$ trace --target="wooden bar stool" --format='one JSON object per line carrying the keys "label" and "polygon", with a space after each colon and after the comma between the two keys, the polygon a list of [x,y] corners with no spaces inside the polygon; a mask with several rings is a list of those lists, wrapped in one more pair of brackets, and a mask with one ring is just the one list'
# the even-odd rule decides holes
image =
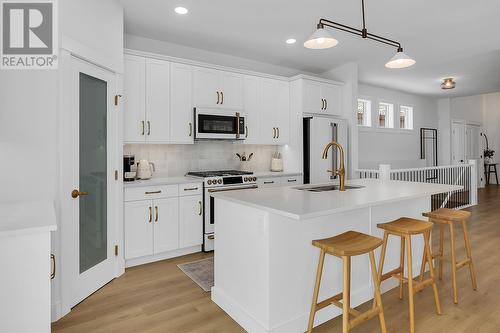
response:
{"label": "wooden bar stool", "polygon": [[[353,231],[349,231],[334,237],[313,241],[312,244],[320,249],[320,253],[310,315],[307,333],[312,331],[316,312],[330,305],[334,305],[342,309],[343,313],[343,333],[347,333],[353,328],[377,315],[378,315],[382,332],[386,333],[386,328],[381,298],[380,289],[374,254],[374,249],[378,248],[382,243],[381,239],[361,233]],[[369,253],[373,283],[375,291],[374,304],[373,308],[363,313],[350,307],[350,288],[351,256]],[[322,274],[325,254],[333,255],[342,259],[343,263],[343,292],[322,301],[318,303],[318,296],[320,288]],[[354,318],[350,319],[351,314]]]}
{"label": "wooden bar stool", "polygon": [[[428,217],[431,222],[434,222],[440,226],[439,251],[431,256],[433,258],[437,258],[439,263],[439,279],[441,280],[443,276],[444,242],[444,230],[446,226],[448,226],[450,235],[451,264],[453,291],[454,303],[458,304],[458,295],[456,278],[457,270],[468,265],[470,274],[473,290],[477,290],[477,280],[471,253],[471,247],[466,223],[472,213],[461,210],[456,210],[444,208],[441,208],[424,214],[422,215]],[[462,227],[467,259],[457,263],[455,250],[454,229],[454,224],[460,223]],[[421,275],[421,280],[423,277],[425,265],[428,261],[424,260],[422,264]]]}
{"label": "wooden bar stool", "polygon": [[[431,222],[423,221],[410,218],[402,218],[388,223],[378,224],[377,227],[384,230],[384,237],[379,267],[379,278],[381,282],[392,277],[399,279],[399,298],[403,299],[403,283],[408,283],[410,332],[415,332],[414,305],[413,295],[428,286],[432,285],[437,314],[441,314],[441,308],[437,286],[435,280],[431,257],[431,252],[429,243],[430,235],[433,225]],[[424,239],[424,254],[429,261],[430,265],[430,278],[419,282],[413,280],[412,251],[411,236],[422,234]],[[383,268],[389,235],[399,236],[401,240],[400,264],[398,268],[383,274]],[[407,278],[404,277],[404,268],[405,244],[406,242],[407,260]]]}

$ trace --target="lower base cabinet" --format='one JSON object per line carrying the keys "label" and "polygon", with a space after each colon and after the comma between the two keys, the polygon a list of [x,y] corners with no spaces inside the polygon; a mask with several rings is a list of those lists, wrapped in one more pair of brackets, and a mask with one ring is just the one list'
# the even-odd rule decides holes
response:
{"label": "lower base cabinet", "polygon": [[180,197],[179,204],[180,219],[179,228],[179,240],[181,248],[198,245],[203,243],[203,202],[201,194],[196,196],[190,196]]}
{"label": "lower base cabinet", "polygon": [[[144,262],[158,260],[154,257],[168,252],[201,245],[203,241],[203,204],[201,192],[202,185],[198,185],[200,190],[192,195],[187,195],[183,192],[179,193],[178,189],[172,190],[171,186],[167,189],[162,189],[154,191],[148,188],[140,189],[134,188],[127,196],[132,200],[124,202],[124,221],[125,259],[129,260],[143,257],[151,259]],[[143,200],[136,200],[142,198],[136,194],[143,192],[145,196]],[[145,199],[151,194],[155,195],[154,199]]]}

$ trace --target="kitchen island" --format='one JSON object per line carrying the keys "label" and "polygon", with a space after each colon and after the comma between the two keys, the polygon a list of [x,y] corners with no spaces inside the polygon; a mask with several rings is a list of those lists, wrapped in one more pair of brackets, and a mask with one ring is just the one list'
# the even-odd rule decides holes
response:
{"label": "kitchen island", "polygon": [[[272,188],[214,193],[216,226],[215,255],[215,285],[212,289],[212,300],[249,332],[306,332],[319,254],[319,250],[311,245],[311,240],[331,237],[349,230],[353,230],[380,237],[384,234],[375,225],[403,217],[422,218],[421,214],[431,209],[431,195],[462,189],[458,186],[367,179],[347,181],[348,186],[362,186],[342,192],[337,190],[317,192],[299,189],[308,186]],[[372,299],[373,295],[368,256],[353,257],[351,284],[351,303],[353,307]],[[319,301],[340,292],[342,287],[342,261],[332,256],[326,256]],[[391,238],[388,245],[384,271],[389,271],[399,266],[399,239]],[[315,322],[316,326],[340,314],[339,309],[331,306],[318,311]],[[423,250],[423,240],[416,238],[412,245],[415,266],[413,272],[418,273]],[[383,292],[396,286],[397,281],[390,279],[382,285]]]}

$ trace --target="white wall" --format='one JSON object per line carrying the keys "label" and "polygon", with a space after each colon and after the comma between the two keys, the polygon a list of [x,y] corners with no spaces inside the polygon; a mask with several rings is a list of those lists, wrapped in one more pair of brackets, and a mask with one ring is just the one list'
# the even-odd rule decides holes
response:
{"label": "white wall", "polygon": [[[377,168],[378,164],[385,163],[391,164],[395,168],[400,168],[419,167],[425,164],[420,159],[420,128],[424,127],[431,128],[438,128],[438,103],[437,99],[429,98],[374,86],[360,84],[358,94],[360,98],[371,100],[372,106],[372,128],[359,128],[359,168]],[[376,122],[379,102],[386,102],[394,104],[394,110],[395,120],[398,120],[399,105],[413,106],[413,131],[394,129],[376,129]],[[397,127],[399,122],[395,121]],[[352,113],[355,114],[353,107]]]}
{"label": "white wall", "polygon": [[298,74],[309,74],[298,70],[257,61],[204,50],[194,48],[168,42],[161,41],[133,35],[125,34],[124,44],[125,48],[135,50],[159,54],[202,62],[241,69],[289,77]]}
{"label": "white wall", "polygon": [[495,150],[495,154],[494,159],[495,162],[500,162],[500,92],[482,95],[482,104],[483,108],[482,112],[483,120],[483,131],[487,134],[489,141],[489,148]]}
{"label": "white wall", "polygon": [[62,41],[59,45],[68,50],[78,52],[79,56],[119,73],[123,72],[123,6],[116,0],[63,0],[59,1],[60,25]]}

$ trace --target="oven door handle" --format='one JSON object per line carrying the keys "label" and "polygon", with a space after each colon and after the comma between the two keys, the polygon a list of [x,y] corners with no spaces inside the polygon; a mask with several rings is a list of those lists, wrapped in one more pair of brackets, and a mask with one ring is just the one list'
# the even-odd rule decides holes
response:
{"label": "oven door handle", "polygon": [[249,189],[257,189],[258,187],[258,185],[252,185],[254,186],[240,187],[231,188],[221,189],[208,189],[208,191],[209,193],[220,192],[236,190]]}

